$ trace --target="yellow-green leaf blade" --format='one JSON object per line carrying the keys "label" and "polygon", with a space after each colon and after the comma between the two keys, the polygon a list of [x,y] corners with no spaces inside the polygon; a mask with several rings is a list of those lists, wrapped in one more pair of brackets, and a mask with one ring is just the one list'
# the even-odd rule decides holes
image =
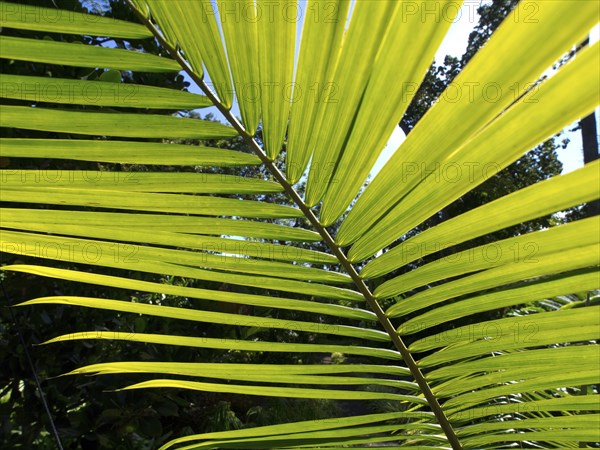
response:
{"label": "yellow-green leaf blade", "polygon": [[[504,290],[487,294],[476,294],[472,297],[448,305],[438,306],[433,310],[408,320],[401,325],[400,332],[420,328],[425,323],[428,327],[479,312],[494,310],[542,299],[565,295],[584,290],[594,290],[598,285],[599,277],[594,273],[581,274],[575,271],[571,277],[567,271],[592,267],[598,268],[600,247],[596,244],[560,254],[550,255],[535,265],[517,267],[510,265],[490,270],[433,288],[404,300],[403,302],[414,302],[410,309],[418,310],[464,295],[527,279],[542,279],[524,287]],[[561,274],[550,279],[554,281],[545,281],[544,276],[564,272],[564,279]],[[398,317],[400,312],[388,311],[389,317]]]}
{"label": "yellow-green leaf blade", "polygon": [[289,133],[286,157],[286,174],[291,183],[298,182],[305,170],[312,154],[310,141],[324,109],[329,102],[335,102],[337,94],[333,77],[342,46],[342,41],[350,4],[350,0],[344,0],[334,3],[324,0],[308,0],[304,9],[306,16],[304,23],[296,76],[294,82],[295,91],[290,116]]}
{"label": "yellow-green leaf blade", "polygon": [[[532,265],[538,262],[538,257],[586,245],[594,240],[600,233],[600,224],[595,218],[588,218],[566,224],[486,244],[441,258],[385,282],[376,288],[374,294],[376,298],[388,298],[434,282],[507,264],[514,263],[526,265]],[[387,309],[387,314],[398,312],[405,314],[409,311],[404,306],[409,302],[399,302]],[[410,252],[417,252],[418,248],[410,247]]]}
{"label": "yellow-green leaf blade", "polygon": [[283,188],[277,183],[256,178],[222,174],[177,172],[173,173],[157,172],[128,172],[65,170],[5,170],[0,173],[0,177],[4,188],[12,189],[25,188],[33,185],[37,188],[56,188],[92,191],[96,189],[103,190],[125,190],[133,192],[220,194],[260,194],[281,192]]}
{"label": "yellow-green leaf blade", "polygon": [[[577,415],[570,415],[559,417],[550,417],[503,421],[501,422],[483,423],[470,426],[457,430],[457,433],[462,436],[476,435],[487,435],[494,431],[511,431],[515,429],[522,429],[549,428],[553,429],[560,428],[576,429],[581,428],[585,428],[591,430],[600,430],[600,421],[600,415],[596,414],[581,414]],[[481,441],[477,438],[466,438],[466,442]],[[552,432],[548,431],[548,440],[554,440]],[[484,438],[484,442],[490,442],[488,438]],[[600,431],[596,433],[600,439]]]}
{"label": "yellow-green leaf blade", "polygon": [[85,223],[91,226],[118,227],[127,228],[138,226],[143,229],[205,235],[223,235],[280,240],[286,241],[315,242],[321,239],[319,235],[314,232],[300,228],[263,222],[182,215],[115,213],[84,211],[74,211],[43,209],[3,208],[0,220],[15,223],[29,223],[37,221],[50,224],[62,224]]}
{"label": "yellow-green leaf blade", "polygon": [[493,398],[509,394],[525,393],[531,391],[541,391],[547,389],[551,389],[573,387],[588,384],[593,384],[597,382],[600,372],[598,368],[590,370],[584,369],[580,371],[560,371],[540,377],[531,378],[521,382],[511,383],[468,393],[454,397],[444,403],[444,407],[451,411],[458,411],[476,405]]}
{"label": "yellow-green leaf blade", "polygon": [[351,319],[372,321],[376,319],[373,313],[359,308],[352,308],[339,305],[322,303],[312,300],[308,301],[261,295],[207,289],[195,288],[142,281],[134,279],[60,269],[48,268],[41,266],[31,266],[16,265],[12,266],[3,266],[2,270],[18,272],[60,279],[135,291],[141,291],[188,298],[227,303],[310,312],[317,314],[323,314],[336,317]]}
{"label": "yellow-green leaf blade", "polygon": [[237,135],[235,129],[216,122],[170,116],[143,114],[96,112],[69,111],[52,109],[2,105],[0,109],[0,126],[53,132],[92,135],[124,137],[211,139],[233,137]]}
{"label": "yellow-green leaf blade", "polygon": [[257,0],[256,6],[262,13],[257,22],[259,51],[258,63],[260,80],[260,97],[262,109],[263,140],[266,154],[270,159],[274,159],[279,153],[284,140],[288,122],[291,98],[293,74],[296,31],[296,21],[287,17],[286,10],[298,11],[298,5],[297,0],[289,0],[284,3],[267,0]]}
{"label": "yellow-green leaf blade", "polygon": [[[568,64],[561,68],[557,74],[540,85],[539,89],[530,92],[489,124],[479,133],[448,156],[443,156],[436,170],[411,191],[359,240],[355,244],[349,253],[353,261],[361,260],[373,254],[410,230],[488,178],[489,167],[499,171],[518,159],[522,154],[547,138],[557,133],[574,121],[593,112],[600,99],[600,43],[582,53]],[[461,168],[476,164],[472,162],[477,160],[476,167],[470,173],[458,177],[444,176],[448,168]],[[570,95],[561,94],[568,89]]]}
{"label": "yellow-green leaf blade", "polygon": [[136,84],[95,81],[28,76],[5,74],[0,74],[0,97],[36,102],[89,105],[96,106],[108,106],[134,108],[183,109],[188,110],[212,106],[212,102],[207,97],[178,90]]}
{"label": "yellow-green leaf blade", "polygon": [[219,372],[221,376],[232,376],[241,371],[251,374],[261,374],[265,372],[275,375],[330,375],[334,374],[371,373],[402,376],[411,374],[407,368],[396,366],[360,364],[251,364],[225,363],[190,363],[168,362],[144,362],[132,361],[130,362],[114,362],[94,364],[78,368],[68,373],[69,375],[82,374],[146,373],[167,373],[179,375],[210,377],[211,372]]}
{"label": "yellow-green leaf blade", "polygon": [[163,379],[163,380],[157,379],[135,384],[122,389],[123,390],[151,388],[162,388],[166,387],[214,392],[280,397],[289,398],[301,398],[351,400],[385,400],[408,401],[423,404],[423,400],[416,397],[398,394],[379,393],[364,391],[353,391],[298,388],[257,386],[207,383],[195,382]]}
{"label": "yellow-green leaf blade", "polygon": [[[339,181],[329,185],[323,201],[320,218],[324,225],[331,225],[343,214],[367,178],[371,169],[392,133],[401,120],[426,73],[432,59],[460,8],[461,3],[454,0],[413,3],[412,14],[407,14],[407,4],[403,5],[390,20],[391,24],[374,63],[374,67],[352,129],[340,159],[337,163],[333,179]],[[427,13],[427,20],[422,19]]]}
{"label": "yellow-green leaf blade", "polygon": [[375,330],[344,325],[325,325],[318,323],[250,316],[184,308],[154,305],[107,299],[67,296],[55,296],[39,298],[21,303],[17,306],[27,306],[41,304],[56,304],[76,306],[155,316],[159,317],[236,326],[265,328],[286,329],[292,328],[300,332],[304,332],[353,337],[376,341],[389,341],[389,334]]}
{"label": "yellow-green leaf blade", "polygon": [[233,439],[266,436],[280,435],[286,433],[298,433],[343,428],[401,418],[419,419],[422,418],[431,418],[431,413],[421,412],[396,412],[394,413],[385,413],[343,417],[335,420],[315,420],[248,428],[225,431],[205,433],[176,439],[165,445],[159,450],[163,450],[177,444],[194,440],[223,439]]}
{"label": "yellow-green leaf blade", "polygon": [[535,413],[549,411],[563,412],[566,411],[600,411],[600,396],[596,394],[594,395],[578,395],[541,400],[515,403],[488,405],[484,407],[464,410],[450,414],[450,418],[454,420],[471,420],[498,414],[509,413]]}
{"label": "yellow-green leaf blade", "polygon": [[[188,271],[169,271],[169,266],[156,264],[144,269],[163,275],[177,275],[230,284],[234,285],[251,286],[256,288],[282,291],[314,296],[318,298],[329,298],[352,301],[364,301],[363,297],[355,291],[322,284],[302,282],[265,277],[240,275],[195,269]],[[57,269],[43,266],[11,265],[2,267],[3,270],[27,273],[34,275],[117,288],[144,290],[151,292],[176,295],[183,293],[191,297],[198,295],[203,291],[180,291],[178,286],[175,290],[167,285],[142,281],[130,278],[126,278],[62,269]],[[373,318],[371,313],[366,314],[357,308],[355,312],[349,311],[348,317],[356,317],[361,316],[366,319]],[[108,267],[126,268],[128,264],[122,264],[118,262]],[[83,258],[69,261],[90,263]],[[217,297],[211,292],[209,300]],[[119,253],[115,253],[118,261]],[[134,261],[124,261],[129,264]],[[127,259],[121,255],[121,259]]]}
{"label": "yellow-green leaf blade", "polygon": [[[445,381],[451,384],[457,385],[463,383],[459,378],[464,375],[480,374],[502,372],[508,369],[533,370],[541,370],[545,367],[555,368],[572,366],[580,363],[592,365],[599,354],[600,350],[597,344],[588,345],[572,345],[564,347],[559,347],[536,349],[530,349],[526,351],[511,352],[465,362],[444,366],[429,372],[426,378],[433,382]],[[597,408],[600,409],[600,403]]]}
{"label": "yellow-green leaf blade", "polygon": [[260,116],[260,83],[258,62],[258,48],[257,13],[254,0],[223,0],[218,3],[220,20],[227,49],[228,58],[237,100],[245,129],[250,135],[254,135],[258,127]]}
{"label": "yellow-green leaf blade", "polygon": [[340,367],[335,371],[320,370],[319,367],[328,367],[315,365],[301,366],[288,365],[282,366],[270,364],[257,365],[245,364],[219,364],[201,363],[137,362],[117,362],[96,364],[73,370],[65,375],[86,374],[102,375],[107,374],[138,373],[167,374],[241,381],[313,385],[379,385],[411,390],[418,390],[417,383],[400,380],[355,376],[341,376],[340,373],[369,372],[368,367],[361,371],[361,365]]}
{"label": "yellow-green leaf blade", "polygon": [[42,203],[56,205],[86,206],[90,207],[128,210],[221,216],[236,216],[254,218],[288,218],[301,217],[302,213],[298,210],[287,206],[255,201],[197,195],[149,193],[124,191],[98,190],[91,192],[63,188],[43,189],[28,186],[17,189],[3,188],[0,192],[0,199],[4,201],[28,203]]}
{"label": "yellow-green leaf blade", "polygon": [[486,447],[491,444],[506,442],[514,443],[516,441],[522,442],[543,441],[548,442],[548,441],[567,444],[571,445],[577,442],[596,442],[600,441],[600,432],[593,428],[587,428],[587,423],[583,422],[585,425],[583,429],[576,428],[574,429],[565,429],[555,428],[545,431],[530,431],[519,433],[508,433],[494,434],[492,433],[464,440],[466,449]]}
{"label": "yellow-green leaf blade", "polygon": [[176,61],[151,54],[114,48],[100,47],[80,44],[21,38],[5,36],[0,36],[0,57],[15,60],[80,67],[97,67],[104,68],[108,67],[119,70],[130,70],[144,72],[177,72],[182,69]]}
{"label": "yellow-green leaf blade", "polygon": [[333,283],[349,283],[349,277],[341,273],[315,268],[275,261],[244,258],[222,254],[181,250],[128,244],[120,244],[114,242],[1,230],[2,249],[8,253],[21,254],[49,259],[65,260],[112,267],[126,263],[134,270],[154,272],[162,264],[166,274],[171,266],[183,268],[189,267],[188,273],[193,274],[193,268],[215,269],[228,272],[280,278],[274,282],[284,283],[284,279]]}
{"label": "yellow-green leaf blade", "polygon": [[[540,75],[576,43],[580,41],[597,22],[595,5],[591,2],[582,2],[579,9],[574,9],[568,1],[539,2],[535,26],[516,18],[528,15],[526,2],[520,2],[499,27],[486,44],[455,79],[454,84],[460,86],[478,86],[474,96],[464,94],[459,98],[442,95],[440,101],[435,103],[403,143],[400,151],[396,152],[367,188],[345,220],[336,237],[339,244],[344,246],[356,241],[383,215],[422,180],[422,173],[428,173],[446,156],[476,134],[514,102],[515,98],[539,79]],[[492,103],[483,88],[490,85],[499,86],[500,96]],[[417,170],[407,171],[406,163]],[[398,174],[403,174],[402,183],[398,183]]]}
{"label": "yellow-green leaf blade", "polygon": [[69,342],[74,340],[93,339],[120,340],[126,341],[157,344],[229,350],[240,350],[254,352],[284,352],[289,353],[293,352],[306,353],[332,353],[337,352],[347,354],[376,357],[384,359],[402,360],[401,355],[394,350],[357,346],[317,344],[303,344],[232,339],[196,337],[156,334],[149,334],[118,331],[100,331],[96,330],[66,334],[49,340],[43,343]]}
{"label": "yellow-green leaf blade", "polygon": [[[395,269],[426,255],[498,230],[538,217],[597,199],[600,195],[596,187],[598,170],[600,170],[600,162],[594,161],[584,167],[570,173],[546,180],[498,199],[431,228],[404,242],[367,264],[361,273],[364,278],[371,278]],[[488,220],[493,214],[494,220]]]}
{"label": "yellow-green leaf blade", "polygon": [[152,33],[142,25],[107,17],[53,8],[47,8],[26,4],[11,3],[2,1],[0,5],[0,27],[69,34],[104,36],[109,36],[114,38],[141,39],[152,37]]}
{"label": "yellow-green leaf blade", "polygon": [[11,222],[0,219],[0,225],[5,228],[88,238],[104,239],[108,241],[115,241],[136,243],[151,244],[168,247],[173,247],[220,253],[224,255],[243,257],[247,256],[269,260],[296,262],[304,262],[316,264],[337,264],[337,259],[326,253],[292,246],[203,235],[193,235],[157,230],[152,231],[140,229],[132,233],[132,229],[112,226],[96,226],[84,224],[49,224],[37,220],[33,222]]}
{"label": "yellow-green leaf blade", "polygon": [[598,338],[600,334],[600,307],[590,306],[591,307],[554,312],[547,312],[518,317],[512,317],[490,321],[459,327],[447,332],[440,333],[417,340],[409,347],[412,352],[421,352],[447,346],[444,350],[422,358],[418,363],[423,367],[428,367],[439,364],[495,351],[534,347],[552,344],[593,340]]}
{"label": "yellow-green leaf blade", "polygon": [[203,72],[202,64],[205,64],[213,85],[219,96],[222,104],[229,109],[232,102],[232,89],[230,79],[229,69],[214,12],[210,1],[200,0],[188,0],[184,2],[176,2],[161,0],[146,0],[145,2],[149,8],[152,19],[156,21],[160,27],[163,34],[172,46],[181,48],[190,65],[198,76],[202,76]]}
{"label": "yellow-green leaf blade", "polygon": [[110,141],[102,140],[42,139],[0,139],[0,155],[7,157],[48,158],[117,163],[126,164],[142,164],[175,166],[190,165],[225,167],[234,166],[257,165],[261,163],[260,159],[256,156],[238,151],[198,146],[149,142]]}
{"label": "yellow-green leaf blade", "polygon": [[356,2],[332,82],[332,98],[321,106],[325,110],[313,125],[312,136],[309,145],[309,151],[314,151],[307,182],[305,201],[309,206],[314,206],[321,200],[330,182],[343,182],[343,180],[333,180],[332,176],[346,137],[351,130],[373,68],[377,53],[380,48],[386,32],[391,25],[388,20],[400,10],[402,5],[400,2]]}

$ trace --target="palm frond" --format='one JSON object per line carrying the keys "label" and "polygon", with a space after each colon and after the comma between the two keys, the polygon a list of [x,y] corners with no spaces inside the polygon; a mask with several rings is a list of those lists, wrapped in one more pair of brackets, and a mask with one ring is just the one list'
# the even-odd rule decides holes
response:
{"label": "palm frond", "polygon": [[[1,74],[2,97],[11,100],[0,108],[0,126],[15,130],[0,142],[3,157],[193,167],[192,171],[68,170],[3,170],[0,200],[7,204],[0,215],[2,252],[54,261],[45,266],[33,260],[2,267],[4,271],[120,289],[122,298],[57,295],[26,300],[21,306],[54,304],[193,322],[189,335],[94,330],[61,334],[46,343],[99,339],[245,352],[287,352],[319,356],[335,352],[377,359],[369,364],[239,364],[218,362],[116,361],[89,365],[72,371],[69,375],[143,374],[146,380],[120,387],[125,390],[159,388],[286,398],[392,401],[398,412],[349,416],[179,437],[161,448],[364,448],[390,442],[389,448],[485,448],[532,443],[560,447],[600,441],[597,391],[578,396],[568,390],[598,383],[599,306],[591,306],[490,319],[478,314],[598,288],[598,221],[594,217],[460,251],[458,245],[507,227],[598,199],[598,162],[518,191],[397,242],[418,226],[536,145],[597,108],[600,96],[600,54],[597,42],[545,80],[539,77],[599,21],[595,2],[538,2],[535,26],[522,19],[528,6],[522,1],[456,79],[454,84],[477,88],[453,100],[450,89],[429,111],[363,192],[359,192],[391,133],[403,117],[457,11],[455,1],[308,1],[304,3],[242,0],[128,1],[140,24],[76,14],[52,23],[29,20],[30,15],[12,14],[20,5],[2,2],[2,28],[157,41],[161,54],[41,39],[0,35],[0,57],[34,63],[138,72],[186,72],[204,95],[137,84]],[[203,333],[203,324],[219,324],[224,329],[284,330],[311,338],[301,342],[281,342],[271,338],[216,338]],[[230,124],[168,114],[215,105]],[[251,167],[262,164],[270,178],[209,172],[206,167]],[[206,281],[202,288],[149,281],[139,273]],[[217,148],[214,141],[229,138],[241,139],[255,154]],[[130,300],[129,292],[161,294],[156,304]],[[291,14],[303,7],[306,14],[301,35]],[[448,169],[471,167],[468,176],[448,177]],[[435,253],[434,260],[415,269],[408,264]],[[292,226],[292,219],[305,219],[314,230]],[[294,186],[305,176],[307,180],[304,199]],[[50,97],[38,94],[51,88],[70,95]],[[321,242],[325,251],[303,248],[302,243]],[[175,296],[190,300],[186,307],[171,302]],[[231,112],[233,103],[239,105],[242,123]],[[187,140],[203,140],[201,146],[181,144]],[[325,227],[340,224],[334,236]]]}

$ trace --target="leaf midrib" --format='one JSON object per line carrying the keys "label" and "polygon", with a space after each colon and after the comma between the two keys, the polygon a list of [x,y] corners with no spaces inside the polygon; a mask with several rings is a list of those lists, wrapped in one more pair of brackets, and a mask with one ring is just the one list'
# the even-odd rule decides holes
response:
{"label": "leaf midrib", "polygon": [[225,118],[255,153],[272,175],[283,188],[285,192],[298,207],[338,260],[340,264],[352,279],[358,291],[362,294],[396,347],[425,397],[453,449],[460,450],[462,446],[457,435],[425,378],[404,342],[396,332],[395,328],[366,285],[352,264],[327,230],[282,173],[273,163],[251,135],[247,132],[243,126],[220,101],[204,81],[203,77],[197,75],[183,57],[163,37],[153,23],[140,12],[130,0],[125,1],[138,18],[152,33],[158,42],[182,68],[213,103]]}

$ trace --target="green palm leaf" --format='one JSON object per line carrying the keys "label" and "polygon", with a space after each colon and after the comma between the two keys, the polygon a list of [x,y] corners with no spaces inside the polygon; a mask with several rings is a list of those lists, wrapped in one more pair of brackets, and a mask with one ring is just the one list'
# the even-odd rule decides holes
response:
{"label": "green palm leaf", "polygon": [[[597,6],[592,2],[537,2],[535,27],[520,19],[528,10],[522,1],[454,81],[460,85],[497,86],[500,93],[492,103],[480,89],[453,102],[446,97],[433,106],[364,191],[360,190],[397,123],[402,119],[457,11],[455,2],[289,1],[127,0],[139,24],[65,11],[52,24],[19,13],[19,4],[0,4],[2,28],[127,39],[155,39],[161,55],[71,42],[0,36],[0,57],[32,63],[139,72],[186,72],[204,95],[139,84],[8,74],[0,74],[0,95],[9,101],[0,108],[0,126],[11,129],[0,141],[1,156],[35,163],[40,159],[96,163],[94,170],[1,170],[1,250],[29,260],[1,267],[5,271],[111,288],[111,294],[96,297],[64,294],[28,299],[19,306],[62,305],[110,311],[123,317],[145,316],[193,324],[188,335],[169,334],[168,327],[145,333],[102,330],[64,333],[45,342],[68,346],[70,341],[88,339],[245,352],[284,353],[321,357],[325,353],[340,353],[374,361],[362,364],[259,364],[212,361],[108,361],[74,369],[68,376],[134,374],[145,381],[122,382],[120,390],[159,388],[283,398],[388,401],[396,411],[176,437],[161,448],[365,448],[390,443],[388,448],[485,448],[526,444],[561,448],[599,441],[598,391],[578,392],[582,385],[598,385],[599,306],[588,305],[524,315],[518,305],[599,288],[598,220],[591,218],[494,242],[497,257],[489,257],[490,246],[459,246],[507,227],[598,199],[598,162],[512,193],[416,234],[426,220],[485,181],[490,167],[501,171],[536,145],[598,107],[600,79],[598,43],[582,51],[547,80],[539,77],[597,23]],[[186,111],[215,105],[229,125],[198,119]],[[449,167],[460,167],[477,162],[473,173],[453,180],[441,175]],[[222,139],[239,139],[255,154],[216,147]],[[145,275],[186,278],[192,285],[152,281]],[[304,338],[298,342],[269,339],[279,329]],[[140,292],[158,294],[162,300],[150,304],[137,298]],[[223,338],[210,337],[201,330],[218,323]],[[128,165],[154,165],[147,171],[129,170]],[[514,312],[498,319],[490,314],[509,308]],[[306,177],[306,198],[300,195],[298,182]],[[28,7],[39,15],[58,11]],[[231,110],[238,104],[242,124]],[[302,245],[318,242],[319,251]],[[305,8],[303,22],[294,14]],[[340,225],[332,235],[326,227]]]}

